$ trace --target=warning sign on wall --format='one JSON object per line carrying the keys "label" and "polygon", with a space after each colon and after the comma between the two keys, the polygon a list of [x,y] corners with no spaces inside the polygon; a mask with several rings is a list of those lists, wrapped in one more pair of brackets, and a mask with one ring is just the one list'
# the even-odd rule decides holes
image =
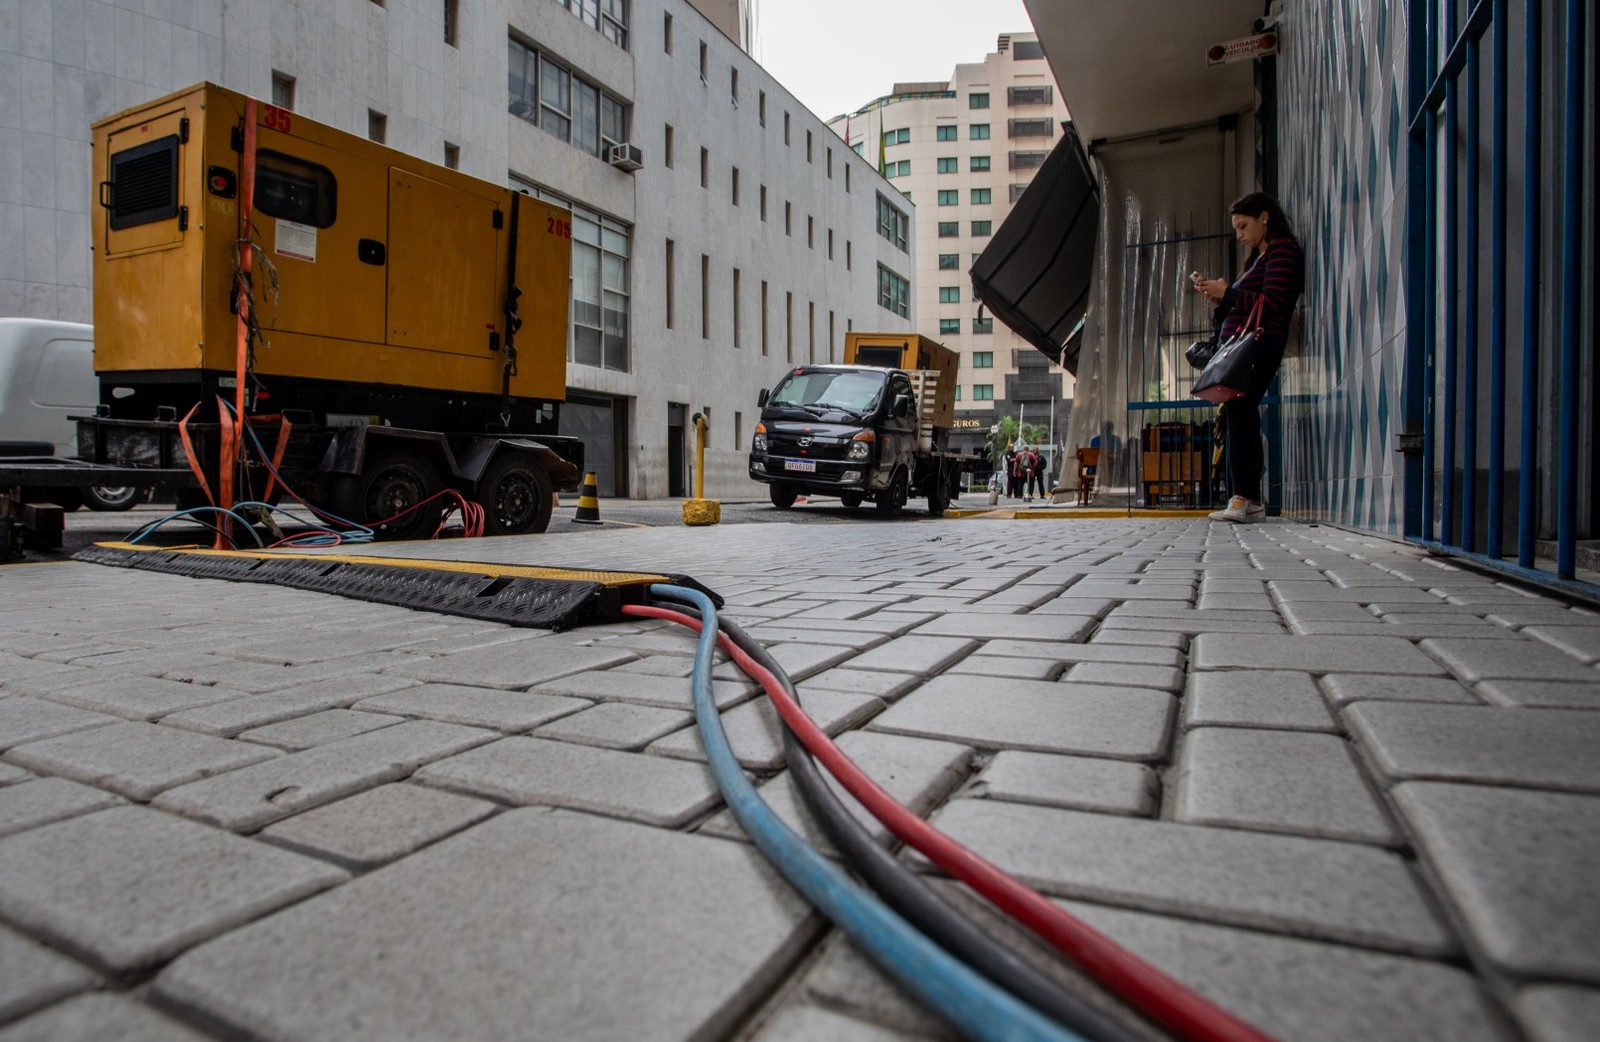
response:
{"label": "warning sign on wall", "polygon": [[1237,61],[1253,59],[1277,54],[1279,41],[1277,32],[1266,32],[1223,43],[1212,45],[1207,51],[1207,65],[1213,66]]}

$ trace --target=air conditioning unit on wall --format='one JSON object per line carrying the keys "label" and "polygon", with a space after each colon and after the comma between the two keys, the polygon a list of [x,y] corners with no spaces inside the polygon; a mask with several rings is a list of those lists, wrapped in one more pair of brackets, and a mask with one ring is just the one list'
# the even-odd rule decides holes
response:
{"label": "air conditioning unit on wall", "polygon": [[620,169],[632,172],[642,168],[642,154],[640,148],[631,144],[616,144],[609,148],[608,160],[610,164]]}

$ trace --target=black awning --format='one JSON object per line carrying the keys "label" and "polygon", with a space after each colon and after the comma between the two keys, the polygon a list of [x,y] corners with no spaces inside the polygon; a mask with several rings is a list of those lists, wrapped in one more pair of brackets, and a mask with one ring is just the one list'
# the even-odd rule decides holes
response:
{"label": "black awning", "polygon": [[1099,191],[1076,133],[1068,123],[1064,135],[970,270],[975,296],[998,320],[1075,374],[1080,343],[1067,344],[1082,320],[1088,305],[1093,274],[1099,211]]}

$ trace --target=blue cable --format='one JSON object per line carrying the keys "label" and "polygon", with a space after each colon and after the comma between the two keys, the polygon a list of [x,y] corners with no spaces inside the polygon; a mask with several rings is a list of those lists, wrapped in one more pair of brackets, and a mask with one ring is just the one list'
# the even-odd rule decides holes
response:
{"label": "blue cable", "polygon": [[692,604],[699,610],[702,622],[692,673],[694,711],[712,773],[737,822],[779,872],[898,984],[970,1038],[991,1042],[1046,1040],[1053,1042],[1084,1042],[1082,1037],[1061,1027],[985,979],[926,938],[803,841],[771,811],[744,776],[724,732],[712,697],[711,672],[718,627],[715,606],[709,597],[693,589],[654,583],[648,590],[655,597]]}

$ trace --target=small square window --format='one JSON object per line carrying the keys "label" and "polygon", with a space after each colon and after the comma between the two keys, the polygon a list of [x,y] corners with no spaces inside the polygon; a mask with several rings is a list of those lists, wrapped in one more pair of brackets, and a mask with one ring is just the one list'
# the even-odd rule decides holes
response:
{"label": "small square window", "polygon": [[969,128],[969,136],[971,140],[986,140],[990,138],[990,128],[989,124],[971,124]]}
{"label": "small square window", "polygon": [[937,204],[940,206],[951,206],[958,205],[959,201],[959,191],[955,189],[950,189],[946,190],[938,190],[937,195]]}
{"label": "small square window", "polygon": [[[972,368],[993,368],[993,351],[981,351],[972,353]],[[976,320],[973,328],[976,333]]]}
{"label": "small square window", "polygon": [[444,165],[450,169],[460,169],[460,146],[447,142],[444,145]]}
{"label": "small square window", "polygon": [[448,45],[454,47],[458,45],[457,37],[458,29],[458,0],[443,0],[443,40]]}
{"label": "small square window", "polygon": [[959,303],[961,298],[960,295],[960,288],[957,286],[939,288],[939,303]]}
{"label": "small square window", "polygon": [[973,387],[973,399],[976,401],[992,401],[994,397],[994,388],[992,384],[975,384]]}
{"label": "small square window", "polygon": [[975,221],[971,222],[971,235],[980,237],[992,235],[992,221]]}
{"label": "small square window", "polygon": [[[980,335],[992,334],[994,326],[992,317],[974,318],[972,329],[973,334]],[[988,356],[988,361],[982,364],[986,366],[992,366],[992,353],[982,353]],[[975,354],[975,368],[980,365]]]}
{"label": "small square window", "polygon": [[960,333],[960,319],[939,319],[939,331],[941,335],[955,335]]}
{"label": "small square window", "polygon": [[940,174],[959,172],[958,157],[941,157],[936,159],[936,172]]}
{"label": "small square window", "polygon": [[959,236],[959,222],[938,222],[938,236],[942,238]]}
{"label": "small square window", "polygon": [[272,75],[272,104],[279,109],[293,110],[294,106],[296,81],[295,77],[275,71]]}
{"label": "small square window", "polygon": [[958,128],[954,125],[941,125],[936,128],[936,141],[953,141],[958,139]]}
{"label": "small square window", "polygon": [[990,106],[990,95],[986,92],[974,92],[969,95],[969,109],[988,109]]}
{"label": "small square window", "polygon": [[991,188],[974,188],[970,190],[970,203],[977,205],[991,204]]}
{"label": "small square window", "polygon": [[975,155],[970,157],[969,164],[969,170],[972,172],[985,172],[991,170],[991,162],[990,157],[986,155],[982,156]]}
{"label": "small square window", "polygon": [[384,143],[386,139],[387,116],[374,110],[369,110],[368,129],[368,136],[370,140],[379,143]]}
{"label": "small square window", "polygon": [[941,270],[959,270],[959,254],[940,254],[938,258],[938,268]]}

